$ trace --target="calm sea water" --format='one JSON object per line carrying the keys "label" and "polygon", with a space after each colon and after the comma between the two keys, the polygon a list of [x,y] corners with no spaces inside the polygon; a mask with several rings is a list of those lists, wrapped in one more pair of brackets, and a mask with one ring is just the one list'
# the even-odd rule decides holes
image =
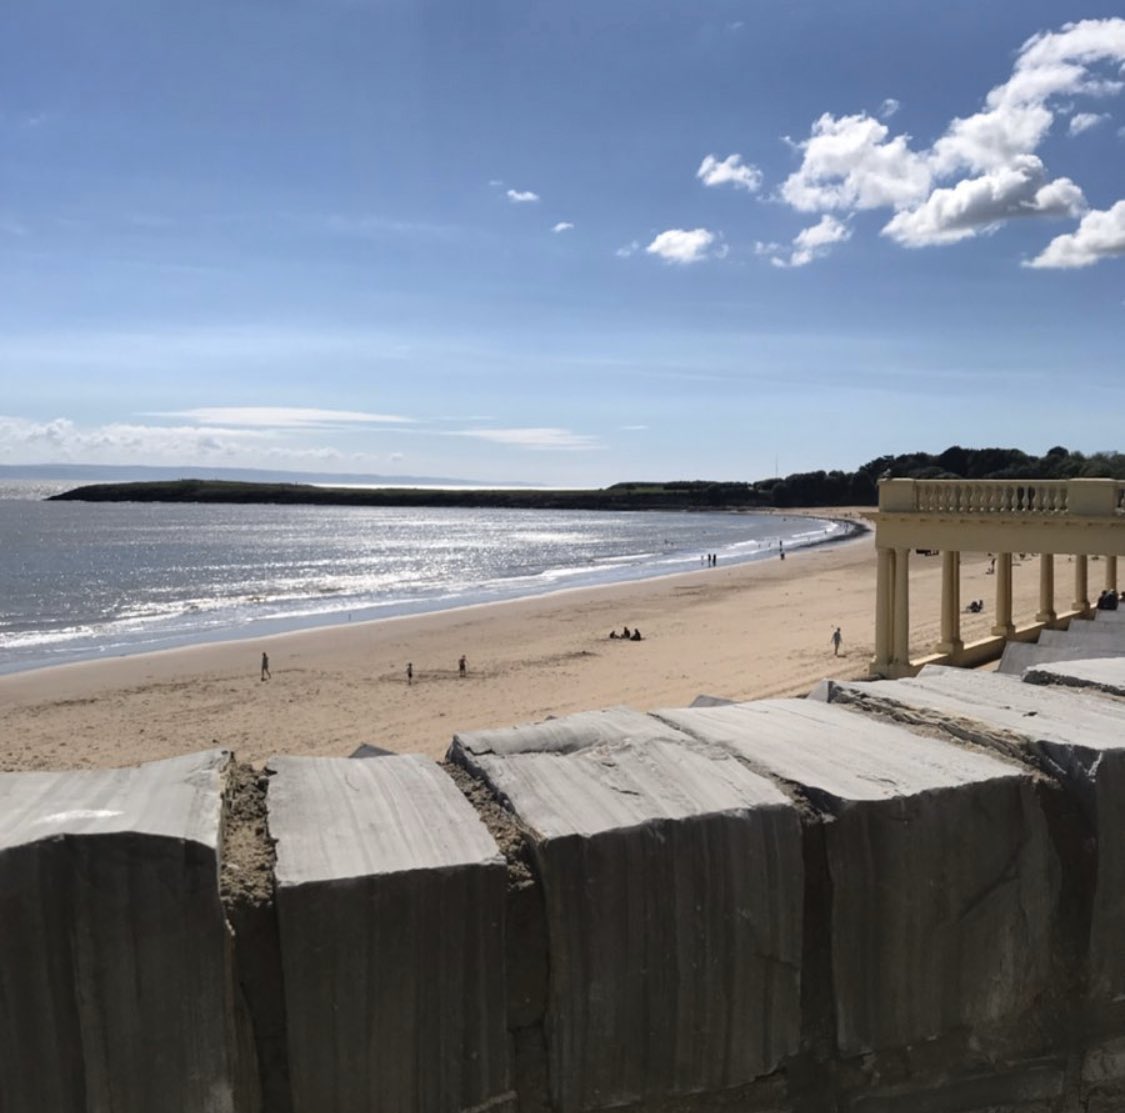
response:
{"label": "calm sea water", "polygon": [[848,533],[843,525],[804,518],[724,513],[606,513],[551,511],[56,503],[41,501],[66,485],[26,481],[0,486],[0,673],[110,655],[136,653],[195,642],[264,635],[291,629],[407,614],[698,569],[704,552],[717,552],[720,564],[764,558],[782,541],[787,549],[839,539]]}

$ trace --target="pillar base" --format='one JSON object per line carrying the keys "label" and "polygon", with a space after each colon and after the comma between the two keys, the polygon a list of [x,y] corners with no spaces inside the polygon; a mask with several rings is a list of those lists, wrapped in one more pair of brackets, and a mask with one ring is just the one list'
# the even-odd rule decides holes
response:
{"label": "pillar base", "polygon": [[1091,609],[1091,603],[1087,600],[1083,600],[1079,601],[1074,601],[1071,605],[1072,612],[1073,611],[1081,613]]}
{"label": "pillar base", "polygon": [[1053,611],[1041,611],[1036,614],[1036,621],[1042,623],[1054,623],[1057,619],[1057,612]]}
{"label": "pillar base", "polygon": [[957,639],[955,640],[940,642],[936,645],[935,650],[937,653],[946,654],[951,656],[959,654],[963,650],[964,646],[963,640]]}
{"label": "pillar base", "polygon": [[992,626],[991,631],[992,635],[1008,638],[1012,636],[1015,632],[1015,625],[1010,624],[999,624]]}

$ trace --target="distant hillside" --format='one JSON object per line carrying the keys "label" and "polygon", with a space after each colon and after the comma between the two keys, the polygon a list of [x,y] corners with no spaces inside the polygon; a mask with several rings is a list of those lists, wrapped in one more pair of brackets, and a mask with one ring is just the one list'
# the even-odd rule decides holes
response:
{"label": "distant hillside", "polygon": [[854,471],[818,471],[750,482],[724,482],[696,480],[657,482],[625,482],[595,490],[377,488],[333,488],[290,483],[250,483],[201,479],[85,486],[53,498],[88,501],[141,501],[308,504],[372,506],[435,506],[613,510],[746,509],[877,504],[877,480],[882,477],[907,478],[1016,479],[1125,478],[1125,455],[1111,451],[1087,455],[1057,446],[1040,458],[1012,448],[965,449],[955,445],[937,456],[924,453],[878,457]]}

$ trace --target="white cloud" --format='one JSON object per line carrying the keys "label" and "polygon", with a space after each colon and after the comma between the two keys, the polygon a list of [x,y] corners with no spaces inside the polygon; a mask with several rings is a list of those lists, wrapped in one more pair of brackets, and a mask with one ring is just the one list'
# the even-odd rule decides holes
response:
{"label": "white cloud", "polygon": [[209,424],[216,423],[239,427],[298,428],[323,428],[335,425],[412,423],[411,418],[360,411],[349,411],[309,408],[279,407],[201,407],[188,410],[147,414],[143,416],[185,418]]}
{"label": "white cloud", "polygon": [[1068,126],[1068,135],[1076,136],[1093,128],[1110,119],[1109,113],[1100,113],[1082,112],[1074,115],[1070,120]]}
{"label": "white cloud", "polygon": [[641,246],[639,241],[634,240],[629,243],[617,248],[614,253],[618,258],[627,258],[639,251]]}
{"label": "white cloud", "polygon": [[901,109],[901,104],[896,98],[888,97],[881,104],[878,114],[884,120],[889,119],[896,114]]}
{"label": "white cloud", "polygon": [[1082,192],[1068,177],[1046,182],[1043,164],[1037,156],[1025,155],[1015,159],[1011,165],[973,179],[964,179],[952,187],[935,189],[924,203],[914,209],[898,212],[883,229],[883,233],[904,246],[915,247],[954,243],[1016,216],[1078,216],[1086,207]]}
{"label": "white cloud", "polygon": [[[930,148],[914,149],[907,134],[892,135],[886,124],[866,114],[836,116],[827,112],[813,123],[807,140],[790,144],[801,156],[801,164],[780,187],[779,197],[799,212],[846,212],[887,207],[896,213],[882,231],[897,242],[911,246],[950,243],[989,231],[1012,217],[1076,215],[1086,207],[1080,187],[1065,176],[1050,180],[1036,152],[1059,116],[1072,111],[1074,97],[1113,97],[1125,88],[1125,18],[1084,20],[1035,35],[1021,46],[1009,78],[989,91],[979,111],[952,121]],[[1079,112],[1069,120],[1070,134],[1079,134],[1108,118],[1108,113]],[[886,120],[897,111],[897,102],[888,97],[879,112]],[[1051,257],[1053,245],[1039,258]]]}
{"label": "white cloud", "polygon": [[522,191],[514,189],[508,189],[505,194],[512,203],[532,203],[540,201],[539,195],[531,191]]}
{"label": "white cloud", "polygon": [[[779,254],[775,254],[770,258],[774,266],[790,268],[801,267],[827,254],[831,247],[847,240],[851,237],[851,229],[834,217],[825,213],[817,224],[803,229],[792,241],[792,250],[788,259]],[[757,255],[762,253],[759,248],[772,248],[777,245],[761,245],[755,247]]]}
{"label": "white cloud", "polygon": [[1089,211],[1083,218],[1075,232],[1058,236],[1050,242],[1040,255],[1025,265],[1036,268],[1077,268],[1089,266],[1106,257],[1125,254],[1125,200],[1120,200],[1108,210]]}
{"label": "white cloud", "polygon": [[553,233],[560,233],[574,229],[574,223],[567,221],[559,221],[551,229]]}
{"label": "white cloud", "polygon": [[735,153],[720,161],[713,155],[706,155],[695,175],[707,186],[712,187],[728,184],[754,193],[762,186],[763,176],[759,168],[751,164],[744,164],[740,155]]}
{"label": "white cloud", "polygon": [[803,153],[802,166],[781,185],[781,197],[798,211],[807,212],[829,209],[851,210],[884,207],[904,207],[922,200],[931,188],[932,174],[925,158],[909,149],[907,135],[889,138],[889,128],[865,114],[837,117],[825,112],[813,125],[809,139],[794,146]]}
{"label": "white cloud", "polygon": [[655,255],[670,263],[683,264],[696,263],[708,258],[711,249],[718,239],[716,234],[704,228],[698,228],[693,230],[671,229],[659,233],[645,249],[647,253]]}
{"label": "white cloud", "polygon": [[536,450],[564,450],[591,449],[599,446],[597,439],[591,436],[575,433],[566,429],[551,427],[468,429],[459,431],[455,435],[479,439],[494,443]]}

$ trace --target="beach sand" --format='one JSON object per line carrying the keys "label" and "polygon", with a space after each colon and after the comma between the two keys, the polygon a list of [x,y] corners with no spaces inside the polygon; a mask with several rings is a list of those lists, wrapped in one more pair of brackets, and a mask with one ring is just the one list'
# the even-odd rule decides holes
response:
{"label": "beach sand", "polygon": [[[822,677],[853,678],[866,675],[873,650],[875,563],[872,534],[853,541],[787,554],[789,558],[699,571],[647,581],[571,591],[520,601],[76,664],[0,677],[0,770],[58,769],[131,764],[220,745],[255,765],[275,754],[346,756],[362,743],[442,757],[455,731],[511,725],[621,704],[641,710],[688,705],[700,693],[740,700],[804,694]],[[939,634],[941,558],[913,557],[911,579],[913,655],[930,652]],[[994,580],[982,555],[963,559],[962,602],[983,597],[985,613],[961,615],[964,640],[985,636],[994,619]],[[1030,621],[1038,605],[1038,565],[1030,558],[1013,569],[1016,620]],[[1057,608],[1069,606],[1071,588],[1065,561],[1056,566]],[[642,642],[609,640],[609,630],[627,625],[642,629]],[[830,639],[836,625],[843,629],[841,656],[834,657]],[[259,680],[261,652],[270,656],[272,680]],[[458,677],[458,658],[467,655],[467,676]],[[413,663],[414,683],[406,684],[406,663]]]}

